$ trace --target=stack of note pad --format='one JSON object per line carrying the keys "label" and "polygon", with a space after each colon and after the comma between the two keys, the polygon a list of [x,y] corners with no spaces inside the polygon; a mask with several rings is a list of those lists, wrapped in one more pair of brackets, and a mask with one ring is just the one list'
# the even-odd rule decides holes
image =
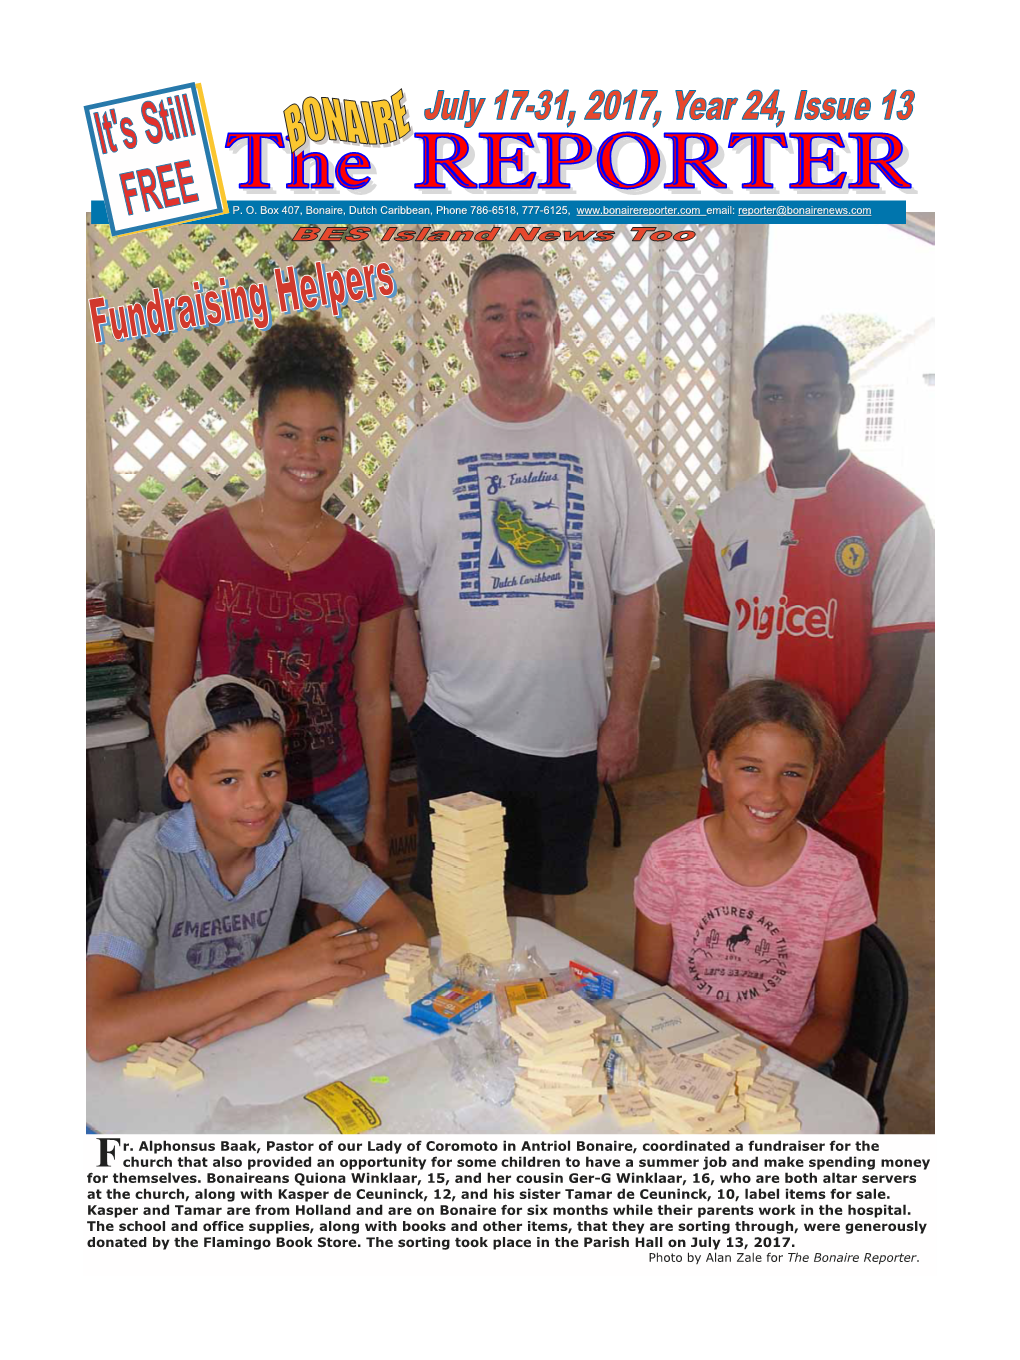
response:
{"label": "stack of note pad", "polygon": [[387,980],[384,989],[390,999],[409,1006],[428,994],[431,989],[431,965],[428,947],[404,944],[386,959]]}
{"label": "stack of note pad", "polygon": [[647,1094],[651,1104],[655,1123],[661,1132],[702,1134],[734,1132],[743,1118],[743,1108],[736,1096],[734,1072],[686,1055],[675,1055],[668,1062],[646,1069]]}
{"label": "stack of note pad", "polygon": [[601,1112],[601,1094],[606,1088],[606,1077],[599,1060],[599,1048],[593,1033],[605,1023],[604,1015],[577,993],[571,992],[518,1006],[516,1014],[501,1021],[501,1027],[519,1048],[518,1068],[513,1105],[548,1132],[558,1132]]}
{"label": "stack of note pad", "polygon": [[767,1074],[758,1076],[742,1095],[747,1122],[752,1132],[778,1134],[799,1132],[801,1128],[797,1112],[791,1102],[795,1086],[794,1081],[774,1075]]}
{"label": "stack of note pad", "polygon": [[661,1132],[710,1134],[739,1132],[737,1126],[746,1121],[753,1133],[795,1133],[801,1127],[791,1100],[796,1084],[787,1078],[761,1073],[761,1054],[752,1044],[731,1036],[696,1055],[673,1055],[663,1050],[644,1059],[645,1093],[651,1104],[654,1121]]}
{"label": "stack of note pad", "polygon": [[503,888],[506,844],[503,838],[503,806],[497,801],[471,792],[430,801],[432,812],[430,822],[434,845],[432,868],[433,901],[445,959],[456,959],[467,953],[490,961],[510,960],[513,948],[507,920]]}
{"label": "stack of note pad", "polygon": [[130,1051],[123,1071],[125,1076],[138,1079],[150,1079],[158,1077],[175,1092],[203,1080],[205,1075],[191,1060],[197,1050],[193,1047],[174,1038],[170,1037],[159,1043],[151,1042],[140,1045]]}

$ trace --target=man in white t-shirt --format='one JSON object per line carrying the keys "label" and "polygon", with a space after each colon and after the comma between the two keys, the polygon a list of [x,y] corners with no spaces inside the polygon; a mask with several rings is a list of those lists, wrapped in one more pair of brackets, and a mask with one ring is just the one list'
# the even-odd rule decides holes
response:
{"label": "man in white t-shirt", "polygon": [[[428,799],[470,790],[498,798],[506,807],[508,909],[514,914],[553,916],[553,896],[583,890],[599,782],[620,779],[636,767],[640,710],[654,645],[658,612],[657,578],[677,561],[677,553],[620,430],[597,411],[553,382],[553,357],[562,330],[552,286],[542,271],[522,256],[502,255],[485,262],[470,279],[465,334],[478,370],[479,388],[412,436],[391,479],[383,512],[381,540],[393,553],[406,605],[398,624],[395,681],[416,745],[422,814],[413,888],[431,896]],[[603,665],[612,632],[613,690],[608,696]]]}

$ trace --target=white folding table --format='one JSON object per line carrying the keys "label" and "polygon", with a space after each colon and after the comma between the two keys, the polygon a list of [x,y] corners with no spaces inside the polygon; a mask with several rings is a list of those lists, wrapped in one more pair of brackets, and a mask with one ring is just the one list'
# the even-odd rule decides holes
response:
{"label": "white folding table", "polygon": [[[406,1022],[407,1009],[386,998],[381,977],[350,988],[335,1009],[302,1004],[271,1023],[230,1036],[198,1052],[195,1060],[205,1073],[205,1080],[174,1095],[160,1080],[138,1081],[123,1076],[124,1058],[98,1063],[87,1058],[87,1123],[99,1133],[194,1134],[208,1125],[223,1098],[212,1130],[244,1132],[239,1107],[259,1107],[258,1132],[294,1132],[294,1101],[310,1091],[339,1078],[379,1108],[383,1123],[375,1133],[504,1134],[542,1136],[542,1130],[511,1106],[490,1106],[453,1079],[446,1057],[448,1041]],[[875,1111],[861,1097],[798,1062],[770,1049],[766,1069],[797,1081],[796,1102],[804,1134],[870,1134],[879,1131]],[[649,991],[649,981],[575,939],[537,920],[510,918],[517,952],[534,947],[546,969],[558,969],[575,960],[618,972],[619,999]],[[302,1040],[334,1028],[347,1027],[353,1038],[361,1026],[380,1053],[377,1060],[345,1069],[341,1059],[327,1075],[293,1051]],[[657,1135],[653,1125],[622,1130],[609,1110],[572,1128],[574,1136]],[[336,1131],[306,1102],[308,1119],[322,1118],[322,1137]],[[223,1123],[223,1110],[234,1117],[229,1126]],[[278,1126],[273,1127],[274,1109],[279,1110]],[[479,1017],[491,1016],[491,1005]]]}

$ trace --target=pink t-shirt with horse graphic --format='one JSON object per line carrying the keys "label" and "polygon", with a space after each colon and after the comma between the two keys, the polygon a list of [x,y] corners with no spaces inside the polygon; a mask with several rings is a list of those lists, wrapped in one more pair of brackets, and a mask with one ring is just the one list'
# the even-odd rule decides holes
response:
{"label": "pink t-shirt with horse graphic", "polygon": [[671,926],[673,941],[669,984],[727,1016],[735,1025],[746,1025],[788,1046],[814,1012],[814,981],[824,943],[853,933],[873,923],[873,911],[856,858],[808,827],[804,848],[793,866],[773,883],[755,888],[737,884],[726,876],[713,855],[705,833],[705,819],[697,819],[656,840],[646,853],[635,885],[635,905],[650,921]]}

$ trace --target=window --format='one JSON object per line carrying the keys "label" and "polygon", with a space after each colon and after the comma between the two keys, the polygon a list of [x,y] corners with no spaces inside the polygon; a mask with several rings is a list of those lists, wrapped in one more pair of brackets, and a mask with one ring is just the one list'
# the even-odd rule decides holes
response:
{"label": "window", "polygon": [[874,444],[890,442],[892,436],[894,391],[893,387],[874,387],[866,390],[865,442]]}

